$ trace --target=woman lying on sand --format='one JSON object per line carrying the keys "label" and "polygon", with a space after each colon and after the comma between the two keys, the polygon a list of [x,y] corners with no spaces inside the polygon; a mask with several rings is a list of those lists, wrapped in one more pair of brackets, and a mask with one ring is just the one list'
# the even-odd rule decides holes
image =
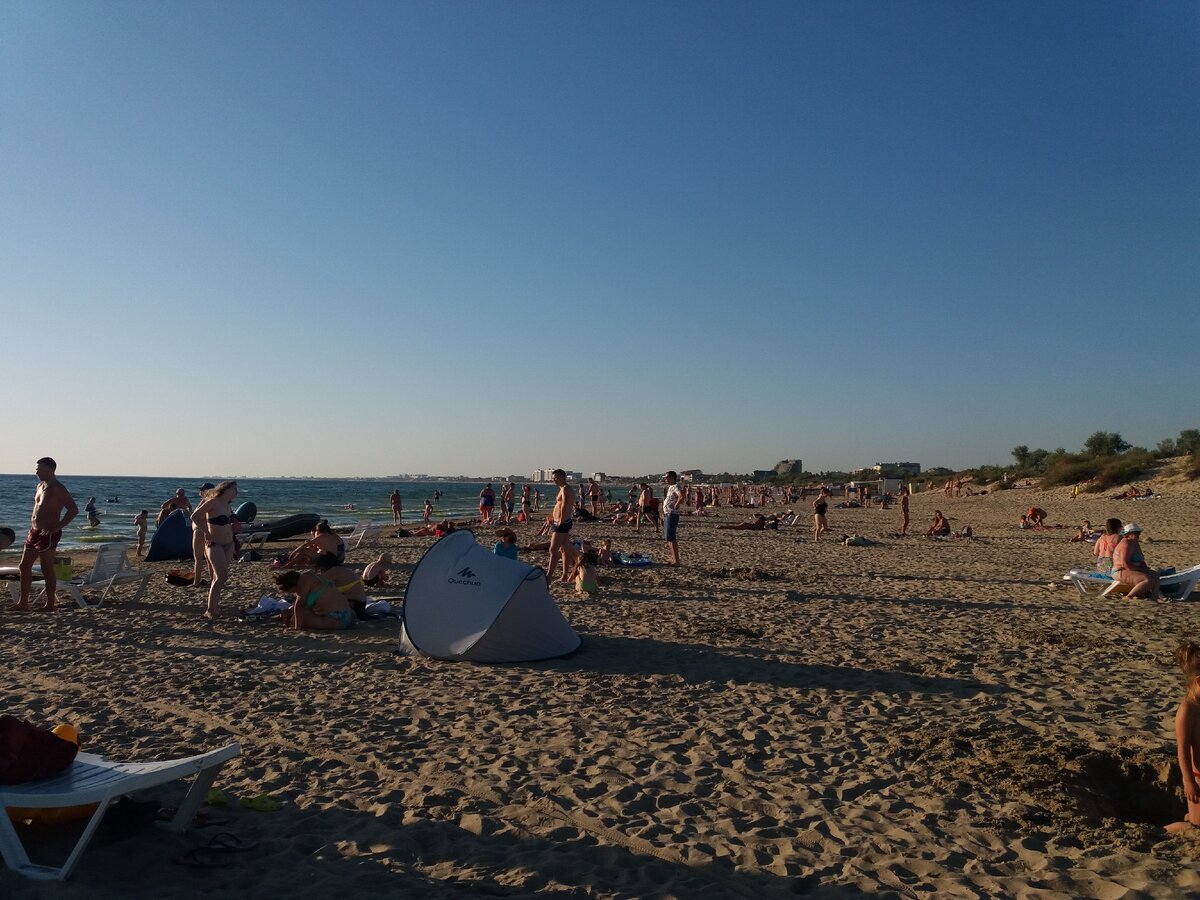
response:
{"label": "woman lying on sand", "polygon": [[307,629],[318,630],[346,630],[354,627],[355,617],[344,595],[326,579],[314,573],[291,570],[276,574],[275,582],[279,589],[296,597],[292,610],[280,614],[285,625],[297,630]]}
{"label": "woman lying on sand", "polygon": [[427,536],[431,536],[442,537],[456,529],[455,523],[448,519],[434,525],[424,525],[420,528],[409,530],[401,529],[397,536],[416,536],[420,537]]}
{"label": "woman lying on sand", "polygon": [[717,526],[717,530],[752,530],[757,531],[767,529],[767,518],[761,514],[757,514],[751,519],[735,524]]}

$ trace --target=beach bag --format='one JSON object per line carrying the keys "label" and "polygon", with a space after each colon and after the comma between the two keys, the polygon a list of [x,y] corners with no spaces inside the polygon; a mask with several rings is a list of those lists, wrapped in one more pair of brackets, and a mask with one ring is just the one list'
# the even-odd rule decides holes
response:
{"label": "beach bag", "polygon": [[8,715],[0,716],[0,784],[18,784],[45,778],[63,771],[72,764],[78,751],[77,744],[61,739],[49,730],[40,729],[29,723]]}

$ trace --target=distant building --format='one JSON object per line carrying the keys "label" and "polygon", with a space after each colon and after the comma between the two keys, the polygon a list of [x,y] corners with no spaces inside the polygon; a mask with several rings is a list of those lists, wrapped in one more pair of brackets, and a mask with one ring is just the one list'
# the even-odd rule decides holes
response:
{"label": "distant building", "polygon": [[803,472],[802,460],[798,459],[786,459],[777,463],[772,474],[785,477],[798,476]]}
{"label": "distant building", "polygon": [[877,463],[871,468],[877,475],[898,478],[903,478],[914,477],[921,473],[921,468],[920,464],[911,462],[893,462],[891,463]]}
{"label": "distant building", "polygon": [[606,474],[601,472],[593,472],[589,477],[593,480],[599,483],[603,483],[606,479]]}
{"label": "distant building", "polygon": [[[553,481],[553,476],[554,468],[535,469],[532,474],[529,481],[537,483],[548,483]],[[579,481],[583,480],[583,476],[581,472],[576,471],[564,470],[568,481]]]}

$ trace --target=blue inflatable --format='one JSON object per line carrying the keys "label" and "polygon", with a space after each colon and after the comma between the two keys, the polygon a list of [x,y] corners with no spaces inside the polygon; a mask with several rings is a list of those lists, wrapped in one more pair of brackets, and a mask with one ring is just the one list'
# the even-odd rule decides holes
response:
{"label": "blue inflatable", "polygon": [[234,517],[239,521],[243,523],[252,523],[257,515],[257,505],[252,501],[248,501],[239,505],[234,511]]}
{"label": "blue inflatable", "polygon": [[151,540],[146,557],[147,561],[192,559],[192,529],[189,516],[183,510],[174,510],[157,528]]}
{"label": "blue inflatable", "polygon": [[269,532],[268,540],[273,541],[281,540],[308,533],[312,530],[320,519],[319,515],[311,514],[298,514],[286,517],[270,522],[256,523],[252,529],[245,529],[257,533],[265,531]]}

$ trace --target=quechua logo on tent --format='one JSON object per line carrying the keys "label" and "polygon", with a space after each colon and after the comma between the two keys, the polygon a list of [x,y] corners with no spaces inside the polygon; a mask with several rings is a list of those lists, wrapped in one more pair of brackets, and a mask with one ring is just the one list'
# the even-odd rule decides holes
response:
{"label": "quechua logo on tent", "polygon": [[448,578],[448,583],[457,584],[461,584],[473,586],[481,586],[481,581],[472,580],[477,576],[469,567],[465,567],[456,573],[459,577],[458,578],[452,577]]}

